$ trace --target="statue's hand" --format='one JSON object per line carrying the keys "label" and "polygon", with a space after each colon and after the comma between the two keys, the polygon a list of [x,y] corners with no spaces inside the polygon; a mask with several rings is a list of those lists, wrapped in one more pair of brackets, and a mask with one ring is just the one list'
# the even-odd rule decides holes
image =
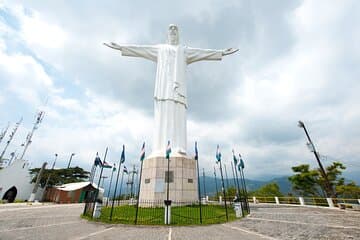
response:
{"label": "statue's hand", "polygon": [[238,51],[240,49],[233,48],[229,48],[225,50],[224,49],[222,54],[223,56],[232,54]]}
{"label": "statue's hand", "polygon": [[106,43],[104,43],[104,45],[117,50],[122,50],[122,47],[119,45],[115,43],[111,42],[110,44]]}

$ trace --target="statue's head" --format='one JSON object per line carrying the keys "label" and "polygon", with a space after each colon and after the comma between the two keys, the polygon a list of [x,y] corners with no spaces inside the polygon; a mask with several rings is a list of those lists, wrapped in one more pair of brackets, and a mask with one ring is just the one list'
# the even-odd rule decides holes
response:
{"label": "statue's head", "polygon": [[178,28],[175,24],[171,24],[169,25],[168,34],[168,44],[174,45],[178,45],[179,43],[179,35]]}

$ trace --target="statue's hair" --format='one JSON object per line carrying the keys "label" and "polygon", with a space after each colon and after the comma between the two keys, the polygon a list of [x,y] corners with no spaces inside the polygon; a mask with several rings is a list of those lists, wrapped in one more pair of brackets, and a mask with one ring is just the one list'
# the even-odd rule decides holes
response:
{"label": "statue's hair", "polygon": [[174,28],[177,30],[178,30],[178,26],[174,24],[170,24],[169,27],[169,29]]}

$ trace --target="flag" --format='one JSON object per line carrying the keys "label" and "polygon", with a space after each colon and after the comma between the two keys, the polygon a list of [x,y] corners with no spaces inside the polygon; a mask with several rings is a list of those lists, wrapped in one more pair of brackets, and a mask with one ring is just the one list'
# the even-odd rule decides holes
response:
{"label": "flag", "polygon": [[233,156],[234,165],[236,166],[238,161],[235,155],[234,150],[232,150]]}
{"label": "flag", "polygon": [[240,161],[239,165],[243,170],[244,168],[244,163],[240,154],[239,155]]}
{"label": "flag", "polygon": [[197,142],[195,142],[195,160],[198,160],[198,155]]}
{"label": "flag", "polygon": [[169,159],[170,157],[171,150],[170,141],[168,141],[168,143],[166,151],[166,158]]}
{"label": "flag", "polygon": [[219,147],[219,145],[217,145],[216,157],[217,161],[216,163],[220,162],[221,160],[221,153]]}
{"label": "flag", "polygon": [[105,158],[102,166],[104,168],[112,168],[111,164],[105,161]]}
{"label": "flag", "polygon": [[142,147],[140,157],[140,161],[143,161],[145,158],[145,142],[144,142]]}
{"label": "flag", "polygon": [[125,165],[124,164],[123,171],[124,173],[128,174],[128,171]]}
{"label": "flag", "polygon": [[102,167],[102,162],[98,154],[98,153],[97,151],[96,157],[94,161],[94,165],[97,167],[98,166]]}
{"label": "flag", "polygon": [[123,150],[122,150],[120,162],[123,163],[124,163],[125,159],[125,147],[123,144]]}
{"label": "flag", "polygon": [[115,172],[116,170],[116,164],[114,163],[112,171]]}

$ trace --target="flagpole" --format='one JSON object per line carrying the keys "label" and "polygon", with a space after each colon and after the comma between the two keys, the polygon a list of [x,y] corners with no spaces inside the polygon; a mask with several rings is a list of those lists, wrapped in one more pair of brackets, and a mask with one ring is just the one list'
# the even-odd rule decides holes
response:
{"label": "flagpole", "polygon": [[[119,193],[119,197],[118,204],[121,199],[119,198],[121,198],[122,188],[122,187],[124,175],[124,171],[123,170],[121,179],[120,184]],[[126,196],[125,197],[126,199]]]}
{"label": "flagpole", "polygon": [[109,189],[107,197],[107,201],[106,206],[107,208],[108,205],[110,194],[112,182],[114,170],[114,167],[116,172],[115,163],[114,166],[112,170],[110,181]]}
{"label": "flagpole", "polygon": [[247,200],[247,196],[245,188],[245,184],[243,172],[241,167],[239,172],[240,176],[242,188],[243,190],[242,189],[243,195],[244,203],[247,211],[249,212],[249,209]]}
{"label": "flagpole", "polygon": [[170,141],[168,141],[168,145],[166,151],[167,166],[167,196],[166,201],[164,201],[166,208],[166,224],[169,224],[169,206],[171,205],[171,201],[169,199],[169,191],[170,173],[170,154],[171,152]]}
{"label": "flagpole", "polygon": [[[92,211],[92,216],[91,216],[92,218],[95,210],[95,204],[97,200],[100,189],[100,183],[103,171],[103,163],[101,166],[101,170],[98,183],[97,188],[96,195],[95,193],[94,205]],[[108,148],[107,146],[105,153],[103,162],[104,160],[104,163],[107,155],[108,149]]]}
{"label": "flagpole", "polygon": [[[94,163],[91,170],[89,182],[90,182],[92,186],[93,184],[93,183],[97,167],[95,163]],[[90,197],[88,195],[86,198],[83,214],[84,215],[85,215],[89,206],[88,206],[91,201],[93,196],[91,194]],[[89,199],[89,203],[88,201]]]}
{"label": "flagpole", "polygon": [[222,184],[224,199],[226,214],[226,218],[228,222],[228,212],[227,207],[226,194],[224,182],[222,170],[222,164],[220,160],[220,169]]}
{"label": "flagpole", "polygon": [[[250,209],[247,197],[247,192],[245,178],[243,170],[243,166],[242,165],[241,170],[243,182],[244,191],[245,199],[246,204],[248,213],[250,213]],[[241,160],[242,160],[241,155],[239,155]]]}
{"label": "flagpole", "polygon": [[[242,197],[241,192],[243,191],[240,191],[240,186],[239,182],[238,175],[236,168],[236,164],[235,167],[236,178],[238,191],[238,197],[241,204],[242,217],[243,215],[244,217],[244,204],[246,208],[246,203],[244,202],[243,204],[241,200],[242,200]],[[246,200],[244,199],[243,199],[244,201]]]}
{"label": "flagpole", "polygon": [[[114,205],[115,200],[116,196],[118,182],[121,169],[121,160],[120,160],[117,176],[116,182],[115,184],[115,188],[114,192],[113,197],[112,205],[110,213],[110,221],[112,221],[112,217]],[[122,173],[122,174],[121,183],[122,181],[123,175],[123,171]],[[120,187],[120,194],[121,192],[121,185]]]}
{"label": "flagpole", "polygon": [[224,163],[225,177],[226,177],[227,189],[229,189],[229,182],[227,173],[226,164]]}
{"label": "flagpole", "polygon": [[139,203],[139,198],[141,183],[142,175],[143,161],[141,161],[140,171],[141,171],[140,173],[139,182],[137,196],[138,194],[137,200],[136,209],[135,224],[137,224],[138,213]]}
{"label": "flagpole", "polygon": [[[114,192],[113,197],[112,205],[110,213],[110,221],[112,221],[112,217],[114,205],[115,200],[116,196],[118,182],[121,169],[121,165],[123,161],[124,151],[124,144],[123,146],[123,151],[120,158],[118,171],[117,173],[117,177],[116,181],[115,188]],[[121,188],[122,184],[123,176],[124,173],[122,171],[122,175],[120,187],[120,197],[121,195]]]}
{"label": "flagpole", "polygon": [[[197,164],[197,168],[198,182],[198,193],[199,203],[199,207],[200,213],[199,211],[200,217],[200,222],[202,225],[202,210],[201,201],[200,184],[201,186],[200,182],[199,167],[198,153],[197,146],[197,142],[195,142],[195,160]],[[204,182],[204,192],[205,190],[205,180]],[[203,172],[204,174],[204,170],[203,168]],[[204,177],[205,179],[205,174]],[[205,198],[206,200],[206,195]]]}
{"label": "flagpole", "polygon": [[216,198],[216,197],[218,193],[218,188],[216,174],[216,170],[214,165],[214,171],[215,183],[216,189],[215,200]]}
{"label": "flagpole", "polygon": [[206,190],[205,177],[205,171],[203,167],[203,185],[204,191],[203,189],[204,195],[205,199],[206,197]]}
{"label": "flagpole", "polygon": [[94,164],[93,164],[90,174],[90,179],[89,180],[92,184],[93,182],[96,169],[96,165]]}
{"label": "flagpole", "polygon": [[235,188],[237,188],[236,180],[234,171],[234,167],[233,162],[231,162],[232,174]]}
{"label": "flagpole", "polygon": [[141,183],[142,175],[143,163],[145,156],[145,143],[144,141],[142,150],[143,152],[141,153],[140,160],[141,160],[140,173],[138,187],[137,196],[136,213],[135,220],[135,224],[137,224],[138,213],[139,203],[139,198]]}

